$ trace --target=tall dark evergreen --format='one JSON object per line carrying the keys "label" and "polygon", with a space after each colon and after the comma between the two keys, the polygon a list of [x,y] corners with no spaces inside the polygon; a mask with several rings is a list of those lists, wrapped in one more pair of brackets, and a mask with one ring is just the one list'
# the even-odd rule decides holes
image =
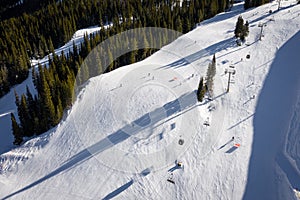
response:
{"label": "tall dark evergreen", "polygon": [[243,41],[245,41],[245,38],[248,36],[249,32],[249,24],[247,20],[245,24],[244,25],[244,21],[242,17],[243,16],[239,16],[237,21],[235,31],[234,30],[235,37],[241,39]]}
{"label": "tall dark evergreen", "polygon": [[237,21],[236,26],[234,33],[236,38],[242,37],[241,36],[243,32],[244,26],[244,21],[242,17],[243,16],[239,16]]}
{"label": "tall dark evergreen", "polygon": [[213,96],[213,91],[214,81],[214,77],[216,74],[216,59],[214,54],[211,64],[210,62],[207,70],[206,81],[206,85],[207,91],[210,97]]}
{"label": "tall dark evergreen", "polygon": [[37,127],[38,125],[36,121],[38,120],[37,115],[38,111],[36,103],[33,96],[32,95],[27,85],[26,90],[27,103],[28,111],[28,115],[29,121],[28,126],[30,127],[30,131],[31,135],[33,135],[37,133]]}
{"label": "tall dark evergreen", "polygon": [[202,76],[200,79],[200,81],[198,87],[197,94],[197,98],[199,102],[202,102],[206,92],[206,90],[204,86],[204,80]]}
{"label": "tall dark evergreen", "polygon": [[23,136],[22,131],[16,120],[16,119],[13,113],[11,113],[11,118],[12,128],[12,132],[14,136],[14,140],[13,144],[16,145],[20,145],[23,141]]}
{"label": "tall dark evergreen", "polygon": [[40,95],[40,99],[41,103],[40,103],[42,110],[42,119],[40,119],[42,125],[42,129],[46,131],[47,130],[55,125],[55,108],[53,103],[50,89],[47,81],[46,80],[45,75],[42,75],[41,78],[41,84],[42,90]]}
{"label": "tall dark evergreen", "polygon": [[244,7],[244,9],[247,9],[253,7],[257,7],[270,2],[269,0],[245,0]]}
{"label": "tall dark evergreen", "polygon": [[18,108],[20,109],[20,113],[19,117],[21,124],[21,128],[22,126],[24,136],[25,136],[29,137],[34,135],[34,132],[33,121],[30,116],[27,100],[25,95],[23,94],[21,97],[21,99],[20,104]]}
{"label": "tall dark evergreen", "polygon": [[244,3],[244,9],[249,9],[247,8],[253,7],[252,2],[252,0],[245,0]]}
{"label": "tall dark evergreen", "polygon": [[179,18],[176,18],[175,24],[175,28],[178,32],[182,32],[183,30],[182,26],[182,22],[180,18],[180,16],[177,17]]}

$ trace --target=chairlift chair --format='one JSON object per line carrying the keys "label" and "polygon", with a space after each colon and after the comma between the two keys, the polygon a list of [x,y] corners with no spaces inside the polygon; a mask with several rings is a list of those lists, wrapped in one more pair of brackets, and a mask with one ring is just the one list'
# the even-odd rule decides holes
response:
{"label": "chairlift chair", "polygon": [[177,165],[179,167],[183,167],[183,163],[182,162],[178,162]]}
{"label": "chairlift chair", "polygon": [[169,182],[175,184],[174,180],[173,179],[173,174],[172,172],[167,180]]}
{"label": "chairlift chair", "polygon": [[206,126],[210,126],[210,125],[207,120],[206,122],[205,120],[204,125]]}

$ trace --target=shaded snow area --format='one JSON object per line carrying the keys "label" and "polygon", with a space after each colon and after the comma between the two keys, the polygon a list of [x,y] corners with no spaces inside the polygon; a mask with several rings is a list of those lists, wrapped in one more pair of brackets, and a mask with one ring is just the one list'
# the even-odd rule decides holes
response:
{"label": "shaded snow area", "polygon": [[[76,101],[62,122],[54,128],[16,148],[10,145],[11,138],[0,141],[0,199],[170,199],[226,199],[230,200],[247,199],[298,199],[300,184],[300,70],[299,66],[300,38],[300,5],[295,5],[296,1],[283,1],[281,11],[276,11],[278,6],[276,2],[244,11],[242,3],[236,4],[230,12],[220,14],[202,23],[192,31],[182,36],[153,55],[141,62],[120,68],[112,72],[90,79],[78,96]],[[198,102],[195,94],[201,76],[205,77],[207,66],[216,53],[217,71],[214,80],[214,90],[211,101]],[[0,122],[5,134],[10,132],[9,112],[15,112],[13,92],[0,99]],[[235,25],[239,15],[249,22],[250,33],[245,43],[238,47],[233,37]],[[231,76],[230,89],[226,94],[228,75],[225,71],[236,70],[235,74]],[[29,79],[16,87],[18,92],[24,91],[26,84],[31,84]],[[260,24],[264,24],[262,40],[259,40],[261,31]],[[79,32],[74,35],[74,39],[84,34]]]}
{"label": "shaded snow area", "polygon": [[[300,112],[300,71],[299,64],[294,64],[294,60],[299,60],[298,55],[300,48],[299,44],[300,40],[300,32],[298,32],[279,49],[269,71],[259,97],[255,112],[253,124],[254,126],[254,137],[249,167],[248,181],[245,195],[245,199],[254,199],[258,195],[263,199],[295,199],[285,190],[291,190],[291,188],[300,188],[300,154],[299,150],[300,144],[299,140],[300,126],[300,120],[299,116]],[[274,88],[280,88],[280,92]]]}

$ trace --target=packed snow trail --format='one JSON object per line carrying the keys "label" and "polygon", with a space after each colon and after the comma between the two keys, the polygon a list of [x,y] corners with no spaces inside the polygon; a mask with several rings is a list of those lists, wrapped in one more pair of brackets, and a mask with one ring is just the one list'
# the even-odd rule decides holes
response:
{"label": "packed snow trail", "polygon": [[[260,7],[242,11],[243,3],[235,5],[230,12],[220,14],[213,18],[202,23],[192,31],[184,35],[143,61],[91,79],[87,83],[66,117],[57,127],[0,156],[0,198],[19,199],[120,199],[215,199],[239,200],[243,198],[248,179],[255,182],[256,174],[248,176],[265,165],[278,174],[271,173],[269,178],[278,180],[269,187],[276,187],[277,197],[293,197],[292,187],[297,187],[297,170],[295,166],[299,166],[299,133],[299,118],[298,111],[300,106],[295,106],[295,112],[283,113],[285,127],[276,124],[286,131],[287,137],[280,135],[285,140],[280,140],[278,152],[282,152],[283,157],[273,156],[279,154],[271,152],[273,157],[256,164],[251,158],[249,175],[248,170],[252,149],[254,158],[261,153],[267,155],[268,148],[258,152],[253,147],[260,143],[260,137],[266,137],[271,148],[273,135],[264,135],[272,133],[256,133],[259,129],[272,127],[274,124],[267,124],[275,115],[264,123],[257,121],[274,110],[264,109],[264,104],[272,100],[266,97],[270,91],[271,96],[278,95],[276,89],[269,89],[278,73],[274,73],[272,62],[277,63],[277,55],[286,54],[290,49],[280,47],[300,30],[300,5],[290,7],[295,1],[283,1],[281,11],[269,15],[269,10],[277,10],[277,3],[273,2]],[[201,76],[205,77],[208,64],[212,58],[216,53],[217,64],[214,97],[212,102],[197,103],[194,92],[197,88]],[[233,38],[233,32],[239,13],[250,22],[250,33],[245,44],[238,46]],[[224,93],[228,77],[223,71],[235,65],[236,74],[232,78],[229,93]],[[184,170],[173,170],[175,185],[168,182],[169,171],[174,169],[175,159],[184,162]],[[281,84],[291,83],[290,77],[286,77],[287,73],[291,73],[294,80],[297,72],[285,72],[279,80]],[[267,22],[263,37],[259,42],[260,29],[258,25]],[[264,87],[264,80],[271,66],[272,69]],[[247,192],[261,189],[247,186]],[[14,108],[2,109],[0,113],[6,113]],[[179,139],[185,140],[183,146],[178,143]],[[238,148],[231,150],[236,144],[240,144]],[[292,87],[283,93],[292,92]],[[209,122],[210,126],[204,126],[205,121]],[[289,70],[300,70],[289,66]],[[296,59],[288,64],[298,63]],[[278,88],[282,88],[280,84],[274,85]],[[252,147],[253,133],[255,142]],[[294,52],[300,52],[295,46]],[[257,100],[260,104],[256,110]],[[276,54],[278,48],[280,53]],[[288,101],[284,95],[283,99]]]}

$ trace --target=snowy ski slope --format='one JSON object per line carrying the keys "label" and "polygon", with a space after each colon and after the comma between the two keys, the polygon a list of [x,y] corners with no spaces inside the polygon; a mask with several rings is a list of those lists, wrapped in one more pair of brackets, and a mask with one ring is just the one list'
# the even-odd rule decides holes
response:
{"label": "snowy ski slope", "polygon": [[[277,10],[276,1],[257,8],[244,11],[242,3],[235,5],[232,11],[220,14],[213,18],[202,23],[192,31],[182,36],[144,61],[130,65],[91,79],[79,95],[68,115],[59,125],[46,133],[30,140],[20,147],[11,150],[0,155],[0,199],[181,199],[296,199],[293,189],[300,188],[300,154],[299,149],[300,116],[300,72],[298,55],[300,51],[300,5],[295,5],[296,1],[284,1],[280,11],[269,14],[269,10]],[[217,73],[215,79],[213,100],[201,103],[197,102],[195,93],[201,76],[205,76],[207,67],[212,58],[216,53]],[[240,14],[250,23],[250,33],[245,44],[237,46],[233,37],[236,20]],[[230,92],[226,93],[228,75],[225,70],[231,69],[233,65],[236,72],[230,85]],[[4,106],[5,95],[0,101],[3,115],[13,108]],[[265,23],[262,41],[259,40],[259,23]],[[183,167],[176,167],[177,162],[183,162]],[[184,139],[183,145],[178,144],[179,139]],[[171,177],[175,184],[167,181]],[[210,126],[204,126],[207,121]],[[245,58],[250,54],[250,59]]]}

